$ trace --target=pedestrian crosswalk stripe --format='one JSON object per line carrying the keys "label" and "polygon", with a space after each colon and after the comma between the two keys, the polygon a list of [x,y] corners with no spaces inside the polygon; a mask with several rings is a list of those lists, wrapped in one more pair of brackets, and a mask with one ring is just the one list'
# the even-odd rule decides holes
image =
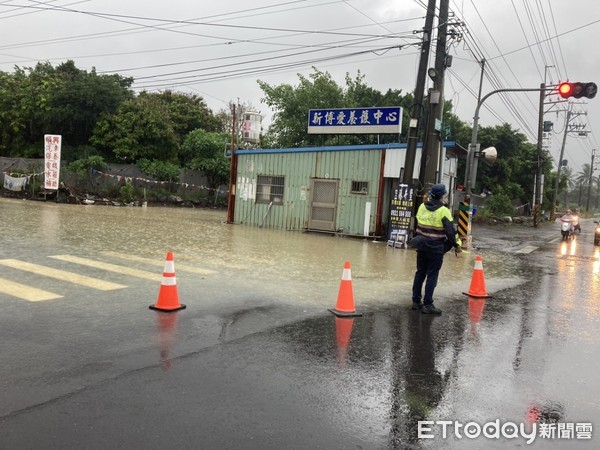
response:
{"label": "pedestrian crosswalk stripe", "polygon": [[103,262],[71,255],[55,255],[48,257],[64,261],[74,263],[124,275],[132,276],[153,281],[162,281],[162,273],[153,273],[118,265]]}
{"label": "pedestrian crosswalk stripe", "polygon": [[[129,254],[124,254],[110,251],[106,251],[101,253],[106,256],[138,262],[159,266],[161,267],[164,266],[164,258],[159,260],[155,259],[147,258]],[[176,263],[176,267],[177,271],[181,270],[202,275],[211,275],[217,273],[217,272],[213,270],[190,266],[189,264]]]}
{"label": "pedestrian crosswalk stripe", "polygon": [[6,259],[0,260],[0,264],[9,267],[68,282],[96,289],[106,291],[124,288],[127,286],[70,272],[46,266],[31,263],[14,259]]}
{"label": "pedestrian crosswalk stripe", "polygon": [[21,284],[8,280],[0,278],[0,292],[22,299],[33,302],[49,300],[60,298],[63,296],[51,292],[42,290]]}
{"label": "pedestrian crosswalk stripe", "polygon": [[539,247],[537,247],[529,245],[527,246],[526,246],[517,251],[516,252],[516,253],[523,254],[530,253],[536,250]]}

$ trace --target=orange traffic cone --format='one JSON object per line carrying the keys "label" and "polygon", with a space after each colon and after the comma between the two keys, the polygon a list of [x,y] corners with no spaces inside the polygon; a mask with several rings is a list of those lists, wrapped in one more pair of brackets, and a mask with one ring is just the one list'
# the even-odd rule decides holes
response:
{"label": "orange traffic cone", "polygon": [[477,255],[476,257],[475,264],[470,287],[468,292],[463,294],[473,297],[480,298],[487,298],[492,297],[487,294],[485,286],[484,274],[482,260],[481,256]]}
{"label": "orange traffic cone", "polygon": [[182,305],[179,303],[174,266],[173,252],[168,252],[167,255],[161,284],[158,297],[157,303],[148,307],[151,309],[167,312],[175,311],[186,308],[186,305]]}
{"label": "orange traffic cone", "polygon": [[329,309],[332,313],[339,317],[349,317],[362,316],[362,314],[357,312],[354,305],[354,298],[352,284],[350,262],[346,260],[344,267],[342,278],[338,295],[336,307],[333,309]]}
{"label": "orange traffic cone", "polygon": [[337,357],[338,364],[342,366],[345,365],[346,358],[354,321],[354,318],[342,317],[335,317],[336,334],[337,348],[338,352]]}

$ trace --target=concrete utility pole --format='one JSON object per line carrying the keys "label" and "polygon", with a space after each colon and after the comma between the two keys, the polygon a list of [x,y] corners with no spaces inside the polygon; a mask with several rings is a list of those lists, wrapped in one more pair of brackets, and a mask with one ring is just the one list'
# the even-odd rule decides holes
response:
{"label": "concrete utility pole", "polygon": [[434,70],[429,69],[428,74],[433,82],[433,87],[430,91],[429,96],[429,111],[421,161],[419,180],[423,186],[423,193],[428,192],[431,186],[436,183],[441,181],[443,173],[440,173],[443,167],[439,164],[442,138],[440,126],[442,122],[444,106],[444,84],[447,54],[446,50],[449,6],[449,0],[440,0],[438,24],[438,34],[436,46],[436,53]]}
{"label": "concrete utility pole", "polygon": [[551,212],[550,221],[553,222],[556,217],[556,208],[558,191],[561,171],[565,148],[566,140],[568,133],[569,123],[571,119],[571,105],[569,105],[565,121],[564,131],[557,171],[554,188],[552,205]]}
{"label": "concrete utility pole", "polygon": [[411,117],[409,125],[406,154],[405,157],[404,171],[401,182],[405,184],[412,184],[413,180],[413,175],[416,157],[416,153],[420,120],[423,113],[423,103],[425,83],[427,74],[427,68],[430,49],[432,29],[435,12],[436,0],[429,0],[422,40],[416,87],[414,94],[414,102],[412,106]]}
{"label": "concrete utility pole", "polygon": [[235,203],[235,195],[237,171],[237,156],[235,153],[236,122],[236,108],[234,103],[232,106],[232,120],[231,143],[230,177],[228,202],[227,221],[228,225],[234,223]]}
{"label": "concrete utility pole", "polygon": [[541,196],[542,188],[542,167],[543,145],[542,147],[543,131],[544,101],[545,95],[545,83],[540,84],[539,114],[537,149],[537,159],[536,182],[535,190],[534,213],[534,217],[533,224],[536,229],[538,227],[541,220],[541,204],[542,200]]}

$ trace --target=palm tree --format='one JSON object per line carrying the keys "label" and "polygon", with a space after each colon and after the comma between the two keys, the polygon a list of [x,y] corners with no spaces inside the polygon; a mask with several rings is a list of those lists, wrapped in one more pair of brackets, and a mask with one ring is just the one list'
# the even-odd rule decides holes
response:
{"label": "palm tree", "polygon": [[566,188],[564,192],[564,204],[565,208],[567,208],[568,196],[569,191],[570,191],[574,188],[575,184],[574,180],[573,169],[569,167],[564,167],[561,171],[561,177],[566,179],[566,184],[567,184]]}
{"label": "palm tree", "polygon": [[[589,186],[591,176],[593,171],[590,164],[586,163],[587,164],[583,164],[582,169],[577,175],[575,180],[579,188],[579,197],[578,206],[582,206],[583,186]],[[587,203],[589,206],[589,198]]]}
{"label": "palm tree", "polygon": [[597,185],[596,194],[596,209],[600,208],[600,175],[596,176],[598,177],[595,177],[596,187]]}

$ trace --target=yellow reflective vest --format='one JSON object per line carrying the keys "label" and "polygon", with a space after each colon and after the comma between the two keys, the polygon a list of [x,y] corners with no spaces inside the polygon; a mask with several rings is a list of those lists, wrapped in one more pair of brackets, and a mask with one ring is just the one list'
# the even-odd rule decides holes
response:
{"label": "yellow reflective vest", "polygon": [[[432,239],[446,240],[447,236],[446,228],[444,224],[443,218],[446,218],[451,224],[453,220],[450,210],[446,206],[441,206],[435,210],[429,210],[424,203],[420,205],[416,216],[417,224],[416,233]],[[455,233],[454,238],[457,245],[462,245],[461,239]]]}

